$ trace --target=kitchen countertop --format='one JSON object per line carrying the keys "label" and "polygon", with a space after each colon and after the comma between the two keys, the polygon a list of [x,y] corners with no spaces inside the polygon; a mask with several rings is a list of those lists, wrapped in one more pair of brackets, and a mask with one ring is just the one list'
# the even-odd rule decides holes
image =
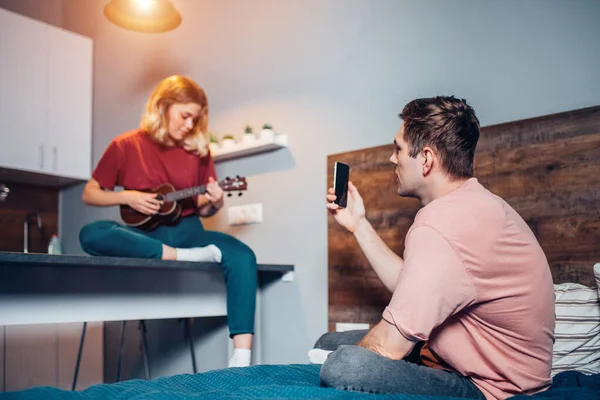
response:
{"label": "kitchen countertop", "polygon": [[[37,253],[0,252],[0,265],[54,266],[77,267],[117,268],[162,269],[175,269],[179,270],[202,269],[220,269],[220,264],[205,262],[169,261],[165,260],[96,256],[68,255],[57,255]],[[258,272],[277,272],[286,273],[294,270],[294,266],[286,264],[258,264]]]}
{"label": "kitchen countertop", "polygon": [[[188,318],[227,317],[227,292],[220,265],[216,263],[169,261],[149,259],[89,256],[85,255],[54,255],[38,253],[0,252],[0,325],[60,324],[64,323]],[[261,306],[262,293],[273,285],[285,285],[293,280],[294,265],[258,264],[258,285],[256,297],[256,326],[260,326],[263,312],[267,313],[269,319],[276,319],[279,308],[271,315],[271,308]],[[258,329],[256,342],[261,341]]]}

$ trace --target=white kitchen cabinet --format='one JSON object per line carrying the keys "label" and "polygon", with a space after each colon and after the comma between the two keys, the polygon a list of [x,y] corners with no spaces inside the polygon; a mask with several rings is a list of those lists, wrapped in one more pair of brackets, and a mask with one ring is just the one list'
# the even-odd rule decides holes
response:
{"label": "white kitchen cabinet", "polygon": [[0,168],[4,168],[82,180],[88,179],[91,173],[92,78],[92,39],[4,10],[0,10]]}
{"label": "white kitchen cabinet", "polygon": [[48,152],[50,173],[74,178],[89,179],[91,172],[91,133],[92,111],[92,40],[61,29],[50,29],[48,37],[49,56],[48,61]]}
{"label": "white kitchen cabinet", "polygon": [[[83,323],[64,323],[62,324],[12,325],[0,327],[0,368],[6,368],[2,372],[1,391],[18,391],[40,386],[47,386],[71,391],[79,347]],[[92,322],[88,323],[79,371],[76,390],[83,390],[89,387],[103,382],[104,350],[103,322]]]}
{"label": "white kitchen cabinet", "polygon": [[49,166],[46,157],[47,113],[47,73],[48,29],[46,25],[4,10],[0,10],[0,165],[11,168],[35,171],[42,171]]}
{"label": "white kitchen cabinet", "polygon": [[57,340],[56,324],[41,324],[37,325],[19,325],[7,326],[5,331],[6,339],[6,346],[3,363],[5,364],[5,392],[16,391],[38,386],[56,386]]}

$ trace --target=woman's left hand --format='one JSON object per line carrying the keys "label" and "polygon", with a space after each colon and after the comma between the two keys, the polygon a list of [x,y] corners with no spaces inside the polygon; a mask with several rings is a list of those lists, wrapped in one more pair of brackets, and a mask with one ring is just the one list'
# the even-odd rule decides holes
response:
{"label": "woman's left hand", "polygon": [[220,208],[223,202],[224,192],[217,181],[211,177],[209,177],[209,181],[206,187],[207,191],[206,190],[205,196],[213,206]]}

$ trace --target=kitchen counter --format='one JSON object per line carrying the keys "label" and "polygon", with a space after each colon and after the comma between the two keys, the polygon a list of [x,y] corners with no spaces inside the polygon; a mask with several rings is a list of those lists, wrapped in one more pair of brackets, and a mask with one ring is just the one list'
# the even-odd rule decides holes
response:
{"label": "kitchen counter", "polygon": [[[106,257],[71,255],[55,255],[40,253],[32,253],[0,252],[0,265],[24,266],[50,266],[73,267],[119,268],[146,269],[189,270],[220,270],[219,264],[206,262],[200,263],[196,262],[170,261],[155,259],[123,258],[117,257]],[[294,271],[294,265],[278,264],[258,264],[258,272],[279,272],[284,273]]]}
{"label": "kitchen counter", "polygon": [[[226,288],[219,264],[146,259],[29,253],[0,252],[0,325],[21,325],[26,324],[137,320],[198,317],[227,316]],[[294,266],[281,264],[258,264],[257,318],[260,318],[260,292],[269,285],[289,285],[293,275]]]}

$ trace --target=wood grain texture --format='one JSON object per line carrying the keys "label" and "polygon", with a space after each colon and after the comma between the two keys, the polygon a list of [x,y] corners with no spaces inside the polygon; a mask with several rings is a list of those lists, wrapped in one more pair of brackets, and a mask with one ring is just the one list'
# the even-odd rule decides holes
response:
{"label": "wood grain texture", "polygon": [[29,227],[30,237],[29,252],[46,253],[50,234],[58,232],[58,189],[52,188],[5,182],[10,189],[10,193],[6,200],[0,203],[0,251],[6,251],[23,252],[24,240],[24,221],[27,214],[31,212],[37,212],[41,214],[43,226],[42,232],[38,229],[34,218],[32,218]]}
{"label": "wood grain texture", "polygon": [[[600,262],[600,106],[490,126],[482,128],[475,159],[475,175],[484,186],[506,200],[528,223],[546,254],[555,283],[575,282],[594,287],[592,267],[595,262]],[[329,214],[328,228],[329,329],[334,330],[336,322],[375,323],[381,319],[381,314],[391,297],[369,264],[352,235],[339,226]],[[399,255],[403,254],[405,236],[420,206],[416,200],[396,196],[393,166],[389,160],[394,148],[391,144],[328,156],[328,187],[333,181],[333,165],[336,160],[351,165],[351,180],[360,190],[365,202],[367,217],[387,245]]]}

